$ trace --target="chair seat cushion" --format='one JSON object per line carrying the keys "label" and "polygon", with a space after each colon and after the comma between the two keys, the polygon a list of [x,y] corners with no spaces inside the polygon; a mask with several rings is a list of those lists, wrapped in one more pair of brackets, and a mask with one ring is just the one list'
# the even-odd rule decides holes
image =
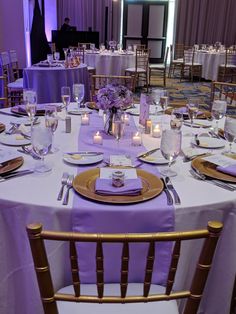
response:
{"label": "chair seat cushion", "polygon": [[161,69],[159,70],[165,69],[165,65],[163,64],[150,64],[149,67],[152,71],[153,70],[158,69],[156,70]]}
{"label": "chair seat cushion", "polygon": [[137,69],[136,71],[135,67],[131,68],[124,69],[126,70],[124,71],[131,72],[146,73],[146,70],[142,68],[137,68]]}
{"label": "chair seat cushion", "polygon": [[7,84],[7,87],[13,89],[23,89],[23,79],[22,81],[18,81],[20,82],[16,81],[12,82]]}
{"label": "chair seat cushion", "polygon": [[184,62],[182,58],[178,58],[180,59],[176,59],[172,60],[172,63],[183,63]]}
{"label": "chair seat cushion", "polygon": [[[146,313],[151,314],[157,313],[164,314],[179,314],[177,304],[175,300],[156,302],[142,303],[116,304],[104,304],[82,303],[67,302],[61,301],[57,301],[58,309],[60,314],[78,314],[76,313],[86,314],[142,314]],[[110,296],[120,295],[120,284],[105,284],[104,295]],[[127,295],[138,295],[142,294],[143,284],[132,284],[134,283],[128,285]],[[97,293],[97,289],[95,284],[87,284],[81,286],[81,294],[96,295]],[[152,285],[150,290],[150,294],[155,293],[163,293],[165,288],[161,286],[157,285]],[[58,293],[73,293],[73,286],[68,286],[59,290]]]}
{"label": "chair seat cushion", "polygon": [[88,71],[95,71],[95,68],[91,66],[87,66]]}
{"label": "chair seat cushion", "polygon": [[16,82],[20,84],[22,84],[23,87],[23,78],[20,78],[15,81]]}

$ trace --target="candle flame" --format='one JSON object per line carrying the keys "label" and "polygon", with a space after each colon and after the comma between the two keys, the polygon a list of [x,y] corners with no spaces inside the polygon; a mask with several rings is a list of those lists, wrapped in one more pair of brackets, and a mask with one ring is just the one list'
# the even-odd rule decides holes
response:
{"label": "candle flame", "polygon": [[99,131],[97,131],[96,134],[96,136],[100,135]]}

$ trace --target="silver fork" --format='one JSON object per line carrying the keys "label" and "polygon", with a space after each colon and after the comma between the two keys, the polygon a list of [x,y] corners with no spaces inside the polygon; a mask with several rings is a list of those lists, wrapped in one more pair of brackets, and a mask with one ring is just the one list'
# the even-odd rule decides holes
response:
{"label": "silver fork", "polygon": [[62,200],[64,189],[64,188],[67,183],[67,182],[69,175],[67,172],[64,172],[61,179],[61,186],[57,199],[58,201]]}
{"label": "silver fork", "polygon": [[69,177],[68,177],[66,185],[67,185],[67,190],[63,200],[63,204],[62,202],[63,205],[67,205],[69,200],[69,192],[72,187],[73,182],[74,178],[74,175],[69,175]]}
{"label": "silver fork", "polygon": [[15,124],[13,124],[10,128],[9,130],[5,131],[5,134],[9,135],[13,134],[17,129],[19,127]]}

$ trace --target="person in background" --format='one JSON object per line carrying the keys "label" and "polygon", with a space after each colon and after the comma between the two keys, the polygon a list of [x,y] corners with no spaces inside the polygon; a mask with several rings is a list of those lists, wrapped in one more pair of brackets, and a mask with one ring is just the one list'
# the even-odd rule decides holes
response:
{"label": "person in background", "polygon": [[60,30],[63,31],[70,31],[71,30],[71,26],[69,24],[70,20],[67,16],[64,20],[64,24],[62,25]]}

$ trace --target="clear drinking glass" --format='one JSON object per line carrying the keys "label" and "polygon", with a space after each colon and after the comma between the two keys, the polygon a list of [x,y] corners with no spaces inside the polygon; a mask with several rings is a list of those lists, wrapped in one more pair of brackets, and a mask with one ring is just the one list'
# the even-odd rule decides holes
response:
{"label": "clear drinking glass", "polygon": [[51,54],[47,54],[47,60],[50,67],[53,61],[53,55]]}
{"label": "clear drinking glass", "polygon": [[214,120],[216,120],[216,125],[215,130],[214,130],[217,135],[218,133],[218,124],[219,120],[223,118],[225,116],[227,108],[227,102],[225,101],[219,100],[215,100],[212,105],[211,114]]}
{"label": "clear drinking glass", "polygon": [[65,60],[67,60],[68,48],[63,48],[64,56],[65,56]]}
{"label": "clear drinking glass", "polygon": [[152,92],[152,98],[155,105],[155,113],[157,116],[158,112],[158,107],[161,107],[162,111],[163,114],[168,105],[168,91],[159,89],[154,89]]}
{"label": "clear drinking glass", "polygon": [[44,158],[45,155],[47,155],[51,148],[52,144],[52,133],[50,129],[45,127],[46,126],[36,126],[32,128],[32,130],[31,139],[34,152],[39,156],[41,157],[41,159],[38,163],[35,168],[35,171],[38,172],[42,173],[47,172],[51,170],[51,166],[45,163]]}
{"label": "clear drinking glass", "polygon": [[55,60],[58,61],[59,61],[60,57],[60,53],[59,52],[55,52],[54,55]]}
{"label": "clear drinking glass", "polygon": [[232,145],[236,137],[236,117],[228,116],[227,115],[225,119],[224,130],[224,135],[226,139],[229,143],[229,150],[228,150],[223,153],[232,153]]}
{"label": "clear drinking glass", "polygon": [[68,111],[68,107],[70,103],[70,99],[71,95],[70,87],[66,86],[62,86],[64,87],[61,87],[61,94],[62,102],[65,107],[66,111],[67,114]]}
{"label": "clear drinking glass", "polygon": [[176,130],[180,130],[182,126],[183,122],[183,113],[179,112],[175,110],[172,110],[170,120],[170,125],[171,129]]}
{"label": "clear drinking glass", "polygon": [[194,119],[196,119],[199,111],[199,106],[200,100],[197,98],[190,98],[189,97],[188,102],[186,106],[188,113],[191,124],[191,129],[192,135],[194,135],[193,128]]}
{"label": "clear drinking glass", "polygon": [[182,135],[181,131],[174,130],[170,129],[163,130],[161,140],[160,150],[165,159],[169,160],[168,168],[166,169],[161,170],[161,175],[172,177],[177,175],[178,174],[174,171],[170,169],[171,163],[176,159],[179,154],[181,150]]}
{"label": "clear drinking glass", "polygon": [[58,121],[57,108],[56,106],[49,106],[45,108],[45,126],[49,129],[51,130],[52,134],[52,141],[51,152],[53,153],[58,151],[59,150],[58,147],[55,147],[54,142],[54,135],[58,125]]}
{"label": "clear drinking glass", "polygon": [[73,84],[73,95],[74,99],[77,103],[78,105],[78,109],[82,108],[81,103],[83,101],[84,97],[84,84]]}
{"label": "clear drinking glass", "polygon": [[125,125],[123,115],[123,113],[119,112],[115,113],[114,112],[112,123],[112,132],[115,137],[116,138],[118,147],[119,147],[119,142],[122,137],[124,133],[124,129]]}
{"label": "clear drinking glass", "polygon": [[25,89],[27,90],[23,90],[23,100],[25,105],[25,109],[29,117],[31,125],[31,129],[32,128],[35,115],[36,115],[37,109],[37,95],[36,91],[35,91],[31,89]]}

